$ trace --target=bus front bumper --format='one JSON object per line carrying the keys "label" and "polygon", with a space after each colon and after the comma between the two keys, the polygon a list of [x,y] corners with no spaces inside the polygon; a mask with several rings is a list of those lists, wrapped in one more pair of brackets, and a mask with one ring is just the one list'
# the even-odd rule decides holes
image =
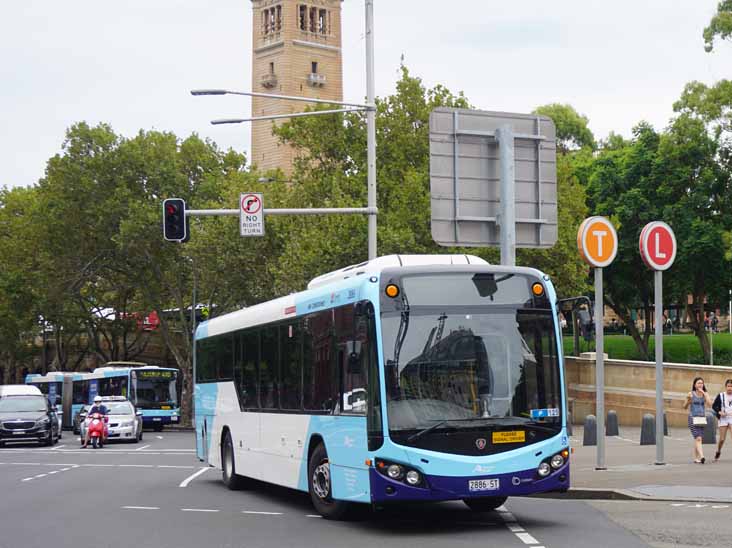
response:
{"label": "bus front bumper", "polygon": [[[503,474],[464,477],[458,476],[454,477],[429,475],[423,475],[422,485],[415,487],[411,486],[402,481],[392,480],[374,469],[370,468],[370,481],[372,501],[378,503],[405,501],[442,501],[492,497],[524,496],[532,494],[556,491],[566,491],[569,487],[569,463],[565,463],[562,467],[543,478],[539,477],[536,468],[532,469]],[[498,480],[498,482],[492,481],[490,490],[471,490],[470,483],[475,480]]]}

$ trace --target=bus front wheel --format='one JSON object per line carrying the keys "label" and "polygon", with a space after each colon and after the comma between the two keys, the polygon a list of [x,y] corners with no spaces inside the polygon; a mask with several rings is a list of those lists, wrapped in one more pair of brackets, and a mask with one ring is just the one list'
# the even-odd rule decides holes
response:
{"label": "bus front wheel", "polygon": [[239,490],[245,488],[246,484],[246,479],[236,473],[236,469],[234,452],[232,439],[229,431],[227,430],[222,447],[222,479],[225,485],[231,490]]}
{"label": "bus front wheel", "polygon": [[485,498],[464,499],[463,502],[472,510],[478,512],[485,512],[492,511],[503,505],[506,501],[508,497],[483,497]]}
{"label": "bus front wheel", "polygon": [[344,519],[351,509],[351,505],[346,502],[332,499],[332,477],[330,471],[330,464],[326,450],[322,443],[315,448],[310,458],[308,468],[308,484],[310,496],[314,506],[318,513],[325,518],[335,520]]}

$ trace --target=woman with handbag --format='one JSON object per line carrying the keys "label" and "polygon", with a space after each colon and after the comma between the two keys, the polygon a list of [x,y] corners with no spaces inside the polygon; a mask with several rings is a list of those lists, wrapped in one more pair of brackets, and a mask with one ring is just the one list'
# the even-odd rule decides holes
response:
{"label": "woman with handbag", "polygon": [[689,409],[688,424],[689,428],[694,439],[694,463],[705,464],[705,459],[703,452],[703,448],[702,441],[704,429],[707,423],[705,406],[713,404],[711,398],[708,394],[702,377],[696,377],[693,382],[692,387],[692,391],[687,394],[684,409]]}

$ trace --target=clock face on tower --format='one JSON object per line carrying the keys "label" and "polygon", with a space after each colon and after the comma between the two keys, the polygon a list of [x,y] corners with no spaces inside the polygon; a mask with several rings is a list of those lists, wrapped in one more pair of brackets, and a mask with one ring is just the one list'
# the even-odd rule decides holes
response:
{"label": "clock face on tower", "polygon": [[[342,101],[341,0],[252,0],[253,13],[252,44],[252,91],[265,94],[304,97],[327,100]],[[261,170],[281,169],[286,175],[291,175],[295,154],[291,147],[281,144],[272,133],[273,120],[262,120],[251,123],[251,162]],[[252,97],[252,117],[287,115],[302,111],[309,106],[307,102],[299,102],[263,97]]]}

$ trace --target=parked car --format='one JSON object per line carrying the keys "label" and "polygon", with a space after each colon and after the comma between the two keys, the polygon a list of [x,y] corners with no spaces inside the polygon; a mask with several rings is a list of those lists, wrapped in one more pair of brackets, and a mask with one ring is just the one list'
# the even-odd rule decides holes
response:
{"label": "parked car", "polygon": [[55,409],[37,387],[22,385],[9,385],[0,387],[0,447],[7,442],[32,441],[49,446],[58,442],[60,431],[58,417]]}
{"label": "parked car", "polygon": [[[107,407],[109,420],[108,425],[108,440],[114,440],[116,439],[130,441],[135,444],[143,439],[143,430],[142,411],[135,409],[134,405],[124,397],[117,396],[102,397],[102,404]],[[84,412],[84,419],[80,417],[79,428],[79,432],[82,439],[86,436],[86,427],[88,426],[86,418],[89,406],[84,406],[78,415]]]}

